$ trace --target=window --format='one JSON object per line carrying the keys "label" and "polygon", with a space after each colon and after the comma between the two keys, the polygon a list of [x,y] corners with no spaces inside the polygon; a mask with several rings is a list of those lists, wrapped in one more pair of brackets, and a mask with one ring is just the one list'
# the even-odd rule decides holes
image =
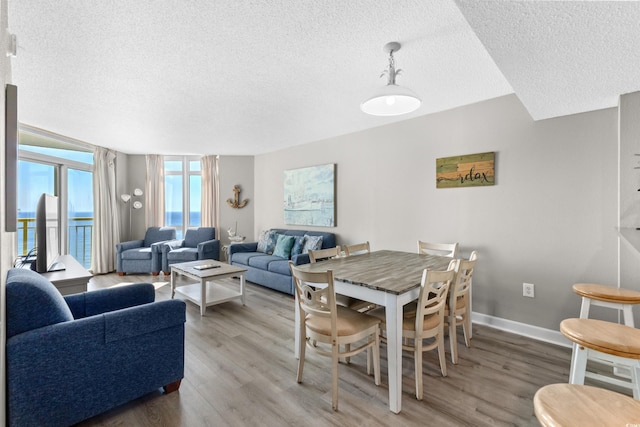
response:
{"label": "window", "polygon": [[165,225],[175,227],[177,231],[177,238],[182,238],[188,227],[197,227],[201,225],[201,171],[199,158],[193,157],[185,157],[167,156],[164,163],[165,181]]}
{"label": "window", "polygon": [[22,125],[19,130],[18,195],[18,220],[17,251],[18,255],[25,255],[35,247],[35,211],[40,194],[46,193],[58,196],[60,201],[61,225],[60,253],[73,255],[86,269],[90,268],[93,221],[93,150],[84,144]]}

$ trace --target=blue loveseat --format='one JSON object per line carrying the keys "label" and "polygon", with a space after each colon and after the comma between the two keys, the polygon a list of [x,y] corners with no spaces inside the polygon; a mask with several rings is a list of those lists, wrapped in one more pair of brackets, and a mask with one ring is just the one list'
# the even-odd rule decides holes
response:
{"label": "blue loveseat", "polygon": [[[229,246],[228,250],[230,263],[247,269],[246,279],[254,283],[293,295],[294,293],[294,286],[288,262],[290,260],[261,252],[257,252],[258,242],[235,244]],[[336,237],[334,233],[299,230],[275,229],[271,231],[289,236],[322,236],[322,249],[330,248],[336,246]],[[306,264],[310,262],[308,253],[291,256],[291,260],[296,265]]]}
{"label": "blue loveseat", "polygon": [[164,387],[166,392],[177,390],[184,375],[184,338],[185,302],[178,300],[154,302],[155,294],[154,286],[149,282],[71,295],[63,297],[51,282],[32,270],[15,268],[8,271],[6,289],[6,336],[7,409],[9,426],[68,426]]}

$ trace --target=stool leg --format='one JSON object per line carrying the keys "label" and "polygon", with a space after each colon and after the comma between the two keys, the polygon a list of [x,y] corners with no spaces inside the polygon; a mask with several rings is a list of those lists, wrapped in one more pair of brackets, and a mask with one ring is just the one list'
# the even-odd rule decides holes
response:
{"label": "stool leg", "polygon": [[633,390],[633,396],[635,400],[640,400],[640,361],[636,361],[636,363],[630,368],[631,374],[631,378]]}
{"label": "stool leg", "polygon": [[624,323],[626,326],[635,327],[634,325],[634,321],[632,309],[632,305],[628,304],[624,304],[622,308],[623,312]]}
{"label": "stool leg", "polygon": [[573,349],[571,363],[569,382],[571,384],[579,384],[583,386],[585,377],[588,353],[588,349],[582,348],[577,344],[573,343]]}
{"label": "stool leg", "polygon": [[587,318],[589,317],[590,305],[590,299],[586,297],[582,297],[582,301],[580,313],[580,318]]}

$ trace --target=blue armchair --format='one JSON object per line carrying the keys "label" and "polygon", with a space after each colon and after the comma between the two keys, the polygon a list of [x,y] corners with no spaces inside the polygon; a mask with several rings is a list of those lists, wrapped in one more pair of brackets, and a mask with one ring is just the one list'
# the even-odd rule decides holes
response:
{"label": "blue armchair", "polygon": [[198,227],[200,228],[189,229],[186,231],[184,239],[167,242],[162,246],[162,270],[166,275],[170,274],[170,265],[176,263],[207,259],[220,260],[220,241],[215,239],[215,227]]}
{"label": "blue armchair", "polygon": [[121,277],[127,273],[151,273],[154,275],[158,275],[161,269],[162,255],[162,246],[164,242],[176,239],[176,232],[175,228],[169,227],[149,227],[146,232],[144,239],[124,242],[116,244],[117,272]]}
{"label": "blue armchair", "polygon": [[30,270],[16,268],[8,271],[6,289],[6,353],[8,426],[69,426],[163,387],[166,393],[177,390],[184,375],[184,338],[185,304],[180,299],[154,302],[155,292],[152,284],[144,283],[71,295],[63,297],[49,280]]}

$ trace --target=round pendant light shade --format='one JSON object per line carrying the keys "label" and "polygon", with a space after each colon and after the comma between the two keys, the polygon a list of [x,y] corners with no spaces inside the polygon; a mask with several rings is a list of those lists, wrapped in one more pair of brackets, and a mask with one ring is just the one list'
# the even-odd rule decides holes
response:
{"label": "round pendant light shade", "polygon": [[388,75],[388,82],[386,86],[380,88],[369,98],[361,104],[361,110],[368,114],[379,116],[394,116],[409,113],[419,108],[421,104],[420,98],[411,90],[397,85],[395,81],[397,76],[401,73],[400,69],[396,70],[393,54],[401,48],[400,43],[395,42],[391,42],[386,44],[383,48],[385,52],[389,53],[389,68],[382,73]]}
{"label": "round pendant light shade", "polygon": [[379,116],[392,116],[404,114],[412,112],[419,108],[421,104],[421,100],[410,90],[394,84],[390,84],[381,88],[370,98],[361,104],[361,110],[367,114]]}

